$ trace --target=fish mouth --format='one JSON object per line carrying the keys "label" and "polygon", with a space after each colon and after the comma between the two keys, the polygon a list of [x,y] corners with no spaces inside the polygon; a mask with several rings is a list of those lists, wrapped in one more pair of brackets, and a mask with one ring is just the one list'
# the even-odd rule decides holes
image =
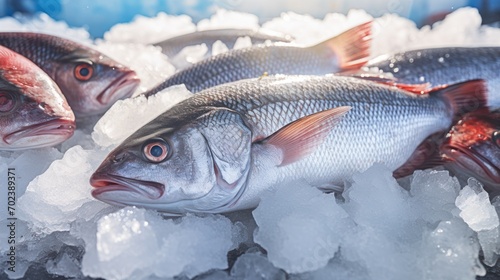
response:
{"label": "fish mouth", "polygon": [[90,183],[94,188],[92,191],[92,196],[98,199],[102,198],[105,193],[121,191],[119,192],[132,192],[142,196],[144,196],[152,200],[156,200],[163,196],[165,189],[164,185],[162,184],[150,181],[145,181],[133,179],[115,175],[96,173],[90,178]]}
{"label": "fish mouth", "polygon": [[500,184],[500,170],[492,163],[485,157],[478,153],[475,153],[473,150],[449,145],[445,147],[445,155],[452,159],[453,159],[452,164],[454,164],[459,168],[466,170],[477,176],[496,184]]}
{"label": "fish mouth", "polygon": [[59,143],[68,138],[72,136],[76,127],[74,120],[66,119],[57,119],[25,127],[21,129],[7,135],[3,138],[4,142],[10,145],[15,143],[21,140],[29,137],[52,136],[59,136],[61,137],[56,137],[52,140],[55,144]]}
{"label": "fish mouth", "polygon": [[120,77],[116,79],[105,89],[96,97],[97,101],[102,105],[108,105],[118,100],[123,99],[130,97],[134,93],[135,89],[139,86],[140,80],[134,71],[128,71]]}

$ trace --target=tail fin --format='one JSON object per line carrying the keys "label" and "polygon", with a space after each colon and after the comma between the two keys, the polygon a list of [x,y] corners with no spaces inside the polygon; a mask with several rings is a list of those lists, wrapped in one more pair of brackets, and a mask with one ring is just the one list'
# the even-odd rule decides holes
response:
{"label": "tail fin", "polygon": [[481,79],[477,79],[475,80],[471,80],[443,87],[442,86],[431,90],[429,94],[441,97],[447,100],[454,114],[457,118],[461,118],[465,114],[481,108],[485,108],[487,105],[487,99],[488,93],[486,81]]}
{"label": "tail fin", "polygon": [[329,39],[318,44],[312,47],[323,50],[326,49],[333,51],[338,56],[341,70],[358,69],[368,61],[370,53],[370,47],[372,38],[371,33],[372,21],[367,22],[362,24],[348,30],[335,37]]}

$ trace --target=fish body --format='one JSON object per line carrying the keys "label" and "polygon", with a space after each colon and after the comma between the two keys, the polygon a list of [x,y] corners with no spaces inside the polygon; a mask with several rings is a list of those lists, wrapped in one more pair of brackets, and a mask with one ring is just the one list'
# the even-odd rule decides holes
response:
{"label": "fish body", "polygon": [[391,55],[384,55],[374,59],[367,64],[365,68],[378,70],[378,73],[389,73],[396,78],[398,83],[411,84],[421,84],[428,83],[432,86],[447,85],[474,79],[483,79],[487,81],[488,89],[488,105],[492,108],[500,108],[500,102],[500,56],[500,47],[448,47],[444,48],[434,48],[408,51]]}
{"label": "fish body", "polygon": [[152,95],[172,85],[184,84],[189,91],[198,92],[204,89],[221,84],[244,79],[260,77],[266,73],[270,75],[277,74],[295,75],[299,74],[310,75],[322,75],[337,72],[343,69],[357,68],[366,62],[369,55],[371,22],[360,25],[326,41],[310,47],[303,47],[278,44],[264,44],[236,50],[232,50],[206,59],[176,73],[154,88],[145,93],[146,97]]}
{"label": "fish body", "polygon": [[466,114],[449,132],[443,144],[441,144],[440,150],[444,157],[449,161],[446,166],[458,175],[464,175],[467,177],[475,177],[484,184],[486,190],[496,195],[500,194],[500,111],[489,112],[488,110],[483,109]]}
{"label": "fish body", "polygon": [[45,34],[25,32],[0,32],[0,45],[10,49],[26,57],[36,64],[52,78],[62,91],[75,114],[79,117],[99,114],[104,112],[117,100],[130,97],[140,82],[135,72],[93,49],[67,39]]}
{"label": "fish body", "polygon": [[0,46],[0,150],[18,150],[51,146],[58,144],[72,136],[75,128],[75,118],[65,98],[51,78],[43,71],[29,60],[18,54],[6,48]]}
{"label": "fish body", "polygon": [[[326,190],[341,191],[344,180],[376,163],[382,163],[394,170],[406,162],[417,146],[428,136],[451,126],[456,104],[448,98],[458,96],[457,92],[431,94],[427,96],[415,95],[396,88],[348,77],[308,76],[281,76],[245,80],[210,88],[178,104],[137,131],[112,152],[92,176],[93,194],[96,198],[116,205],[137,205],[171,213],[200,212],[224,212],[255,207],[262,192],[278,184],[301,182]],[[461,86],[454,86],[452,91],[460,90]]]}
{"label": "fish body", "polygon": [[212,46],[216,41],[220,41],[226,45],[231,50],[239,37],[249,37],[253,44],[260,44],[267,41],[276,42],[283,42],[287,43],[292,41],[294,39],[289,35],[262,29],[218,29],[216,30],[208,30],[198,31],[170,38],[154,44],[155,46],[159,46],[162,48],[162,52],[171,58],[180,52],[184,47],[203,44],[205,44],[207,47],[210,54]]}

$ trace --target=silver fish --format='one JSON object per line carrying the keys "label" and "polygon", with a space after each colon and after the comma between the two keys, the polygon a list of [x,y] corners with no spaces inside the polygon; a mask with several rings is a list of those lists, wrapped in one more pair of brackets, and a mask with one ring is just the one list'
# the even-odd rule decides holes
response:
{"label": "silver fish", "polygon": [[395,78],[395,82],[402,84],[424,84],[428,83],[431,86],[448,85],[474,79],[483,79],[487,81],[488,91],[488,106],[492,108],[500,108],[500,67],[500,47],[448,47],[444,48],[436,48],[415,50],[403,52],[391,55],[383,55],[372,60],[363,68],[365,72],[358,74],[370,76],[372,73],[370,69],[376,70],[379,75],[383,78],[389,76]]}
{"label": "silver fish", "polygon": [[260,77],[265,73],[270,75],[277,74],[300,75],[322,75],[336,72],[347,69],[357,69],[368,61],[371,36],[371,22],[367,22],[351,29],[337,36],[310,47],[301,47],[281,44],[261,45],[226,52],[201,61],[176,73],[154,88],[145,93],[146,97],[152,95],[172,85],[184,84],[189,91],[196,92],[217,85],[243,79]]}
{"label": "silver fish", "polygon": [[130,97],[140,82],[135,72],[97,51],[91,48],[70,40],[51,35],[25,32],[0,32],[0,44],[30,59],[50,76],[60,88],[77,117],[93,115],[102,113],[118,100]]}
{"label": "silver fish", "polygon": [[300,180],[324,190],[341,191],[344,180],[378,162],[394,170],[405,163],[419,144],[432,134],[449,128],[456,113],[460,113],[471,100],[483,104],[485,100],[476,100],[476,93],[485,91],[483,81],[479,80],[450,86],[427,95],[415,95],[399,89],[355,78],[324,76],[282,76],[245,80],[210,88],[178,104],[138,130],[111,153],[91,177],[90,182],[95,188],[92,193],[95,198],[116,205],[136,205],[172,213],[201,212],[225,212],[255,207],[262,192],[277,184],[285,184]]}
{"label": "silver fish", "polygon": [[208,51],[210,54],[212,45],[218,40],[225,44],[231,50],[239,37],[249,37],[253,44],[260,44],[267,41],[278,42],[290,42],[294,39],[292,36],[268,30],[260,29],[217,29],[215,30],[208,30],[198,31],[170,38],[154,44],[153,45],[161,47],[164,54],[171,58],[180,52],[185,47],[190,46],[204,44],[208,47]]}
{"label": "silver fish", "polygon": [[6,48],[0,46],[0,150],[17,150],[50,146],[58,144],[72,136],[75,129],[75,118],[65,98],[57,86],[47,74],[29,60],[22,56]]}

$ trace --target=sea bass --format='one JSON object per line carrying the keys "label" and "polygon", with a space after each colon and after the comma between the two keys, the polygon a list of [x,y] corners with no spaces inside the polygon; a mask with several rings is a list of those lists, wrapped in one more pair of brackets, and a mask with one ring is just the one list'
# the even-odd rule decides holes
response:
{"label": "sea bass", "polygon": [[490,112],[485,109],[472,112],[464,116],[450,131],[440,149],[446,159],[449,160],[447,167],[454,171],[458,175],[469,177],[475,177],[484,183],[485,189],[494,194],[500,194],[500,111],[496,111]]}
{"label": "sea bass", "polygon": [[215,30],[208,30],[198,31],[170,38],[154,44],[153,45],[162,47],[162,53],[166,54],[170,59],[177,54],[184,48],[188,46],[204,44],[208,47],[208,52],[211,53],[212,46],[216,41],[220,41],[226,45],[231,50],[239,37],[249,37],[253,44],[260,44],[267,41],[278,42],[290,42],[294,39],[292,36],[268,30],[260,29],[217,29]]}
{"label": "sea bass", "polygon": [[367,22],[351,29],[335,37],[310,47],[301,47],[283,44],[268,44],[258,45],[247,48],[229,51],[206,59],[176,73],[159,85],[145,93],[146,97],[152,95],[172,85],[184,84],[188,90],[194,93],[216,85],[249,78],[256,78],[265,74],[312,75],[322,75],[337,72],[341,70],[357,68],[367,62],[369,54],[371,35],[371,22]]}
{"label": "sea bass", "polygon": [[285,184],[298,181],[312,185],[324,190],[341,191],[344,180],[378,162],[394,170],[404,164],[419,144],[431,134],[449,129],[455,113],[460,112],[468,102],[472,92],[481,93],[485,87],[480,80],[450,86],[427,95],[417,95],[392,87],[354,78],[325,76],[273,76],[230,83],[208,89],[176,105],[137,131],[111,152],[90,179],[94,198],[116,205],[137,205],[170,213],[203,212],[219,213],[255,207],[262,193],[277,184]]}
{"label": "sea bass", "polygon": [[437,48],[416,50],[408,51],[391,55],[384,55],[372,60],[363,68],[366,72],[359,75],[371,74],[374,69],[377,74],[388,74],[394,77],[397,83],[408,84],[418,84],[429,83],[430,86],[448,85],[473,79],[483,79],[487,81],[488,91],[488,105],[492,108],[500,108],[500,47],[447,47],[445,48]]}
{"label": "sea bass", "polygon": [[65,98],[51,78],[42,70],[26,58],[6,48],[0,46],[0,150],[17,150],[52,146],[60,143],[72,136],[75,128],[75,118]]}
{"label": "sea bass", "polygon": [[52,78],[60,88],[77,117],[93,115],[102,113],[118,100],[130,97],[140,82],[135,72],[93,49],[72,41],[51,35],[26,32],[0,32],[0,44],[19,53],[34,62]]}

